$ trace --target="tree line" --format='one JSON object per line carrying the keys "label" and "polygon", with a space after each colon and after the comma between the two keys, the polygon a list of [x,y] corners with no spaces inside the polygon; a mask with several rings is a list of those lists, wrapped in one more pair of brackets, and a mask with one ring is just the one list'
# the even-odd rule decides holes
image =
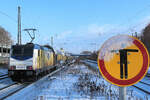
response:
{"label": "tree line", "polygon": [[150,24],[148,24],[143,30],[141,35],[139,37],[141,40],[145,45],[148,50],[149,54],[150,52]]}

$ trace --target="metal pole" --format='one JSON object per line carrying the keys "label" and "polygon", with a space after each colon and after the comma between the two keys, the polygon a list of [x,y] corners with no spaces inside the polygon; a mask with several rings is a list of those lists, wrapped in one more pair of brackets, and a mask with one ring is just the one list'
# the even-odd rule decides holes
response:
{"label": "metal pole", "polygon": [[126,87],[119,87],[119,100],[126,100]]}
{"label": "metal pole", "polygon": [[18,5],[18,32],[17,41],[19,45],[19,35],[20,37],[19,32],[19,11],[20,7]]}
{"label": "metal pole", "polygon": [[137,39],[137,32],[135,32],[135,36]]}
{"label": "metal pole", "polygon": [[53,48],[53,35],[51,38],[51,45]]}
{"label": "metal pole", "polygon": [[19,20],[20,32],[20,46],[22,44],[22,40],[21,36],[22,38],[21,33],[21,8],[20,11],[19,16]]}
{"label": "metal pole", "polygon": [[20,10],[20,6],[18,6],[18,44],[21,44],[21,19]]}

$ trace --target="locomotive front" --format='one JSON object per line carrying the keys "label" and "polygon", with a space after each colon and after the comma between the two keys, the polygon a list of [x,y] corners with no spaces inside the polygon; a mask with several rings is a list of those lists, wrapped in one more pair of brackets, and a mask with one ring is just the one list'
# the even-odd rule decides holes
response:
{"label": "locomotive front", "polygon": [[33,75],[33,52],[34,46],[33,44],[30,44],[26,45],[13,45],[11,49],[10,56],[10,65],[8,69],[8,74],[12,79],[13,80],[17,80],[21,79],[26,78]]}

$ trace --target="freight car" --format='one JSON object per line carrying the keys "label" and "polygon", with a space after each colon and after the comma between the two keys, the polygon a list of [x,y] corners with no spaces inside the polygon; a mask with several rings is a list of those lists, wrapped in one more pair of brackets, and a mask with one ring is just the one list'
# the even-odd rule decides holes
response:
{"label": "freight car", "polygon": [[66,64],[67,56],[65,55],[66,54],[60,51],[57,51],[56,57],[57,56],[56,58],[57,64],[62,65]]}
{"label": "freight car", "polygon": [[8,69],[8,72],[9,78],[10,76],[13,81],[20,81],[29,80],[33,80],[31,81],[37,80],[38,77],[50,72],[56,69],[56,61],[57,63],[56,55],[52,47],[48,46],[49,45],[44,46],[36,45],[38,44],[28,43],[28,44],[22,45],[12,45],[10,52],[10,65]]}

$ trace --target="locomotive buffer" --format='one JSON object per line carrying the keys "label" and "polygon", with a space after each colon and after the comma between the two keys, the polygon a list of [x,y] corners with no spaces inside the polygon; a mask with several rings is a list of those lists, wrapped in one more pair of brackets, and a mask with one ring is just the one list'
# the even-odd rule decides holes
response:
{"label": "locomotive buffer", "polygon": [[[123,78],[127,79],[128,77],[128,62],[127,58],[128,52],[138,52],[138,50],[134,49],[122,49],[118,50],[111,50],[111,52],[119,52],[120,54],[120,78],[123,79]],[[124,66],[123,67],[123,65],[124,65]]]}

